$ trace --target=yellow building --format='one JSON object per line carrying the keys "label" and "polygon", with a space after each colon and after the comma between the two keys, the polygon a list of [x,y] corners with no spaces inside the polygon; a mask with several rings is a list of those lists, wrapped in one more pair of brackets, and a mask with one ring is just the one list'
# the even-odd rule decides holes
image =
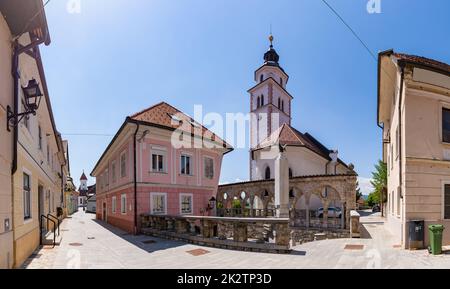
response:
{"label": "yellow building", "polygon": [[[6,119],[8,130],[12,133],[4,135],[11,137],[1,140],[12,144],[10,150],[11,156],[6,158],[6,165],[10,159],[10,178],[9,186],[12,190],[12,195],[6,208],[12,212],[10,230],[12,229],[12,250],[7,247],[8,267],[18,267],[40,246],[41,236],[47,231],[45,218],[50,214],[57,216],[59,211],[64,207],[64,188],[68,176],[68,172],[62,139],[56,128],[52,110],[39,48],[43,44],[50,45],[50,40],[42,0],[9,0],[0,2],[0,10],[1,14],[0,25],[2,69],[0,77],[2,86],[4,82],[8,90],[6,106],[1,109],[6,111],[1,114],[2,122]],[[7,58],[13,61],[5,61],[10,65],[3,70],[3,63]],[[8,192],[2,193],[7,196]]]}

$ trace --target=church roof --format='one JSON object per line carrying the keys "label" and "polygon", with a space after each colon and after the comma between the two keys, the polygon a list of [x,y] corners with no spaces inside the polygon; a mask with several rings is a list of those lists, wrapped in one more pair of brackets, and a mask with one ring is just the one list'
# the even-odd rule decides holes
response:
{"label": "church roof", "polygon": [[[285,123],[257,146],[256,150],[263,149],[277,144],[291,146],[304,147],[319,155],[328,160],[331,160],[330,156],[331,150],[327,148],[321,143],[311,135],[308,133],[302,133],[297,130],[288,124]],[[348,166],[340,160],[338,161],[346,166]]]}
{"label": "church roof", "polygon": [[87,178],[84,172],[83,172],[80,178],[80,180],[87,180]]}
{"label": "church roof", "polygon": [[185,114],[176,108],[165,102],[161,102],[133,115],[130,116],[131,119],[155,125],[172,130],[179,129],[197,136],[207,138],[215,142],[223,144],[223,146],[232,149],[232,146],[227,143],[214,133],[206,128],[189,116]]}

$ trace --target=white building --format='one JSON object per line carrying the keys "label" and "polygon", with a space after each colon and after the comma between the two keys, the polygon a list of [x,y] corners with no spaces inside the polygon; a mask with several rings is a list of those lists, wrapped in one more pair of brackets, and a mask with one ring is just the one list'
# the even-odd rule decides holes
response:
{"label": "white building", "polygon": [[[289,77],[279,64],[279,56],[273,46],[273,36],[269,36],[271,42],[270,49],[264,54],[264,64],[256,70],[255,77],[256,85],[248,91],[250,95],[251,109],[253,116],[250,121],[250,139],[251,143],[250,162],[250,177],[251,181],[274,179],[275,165],[275,159],[280,151],[274,145],[286,146],[286,153],[289,165],[289,177],[348,174],[354,168],[346,164],[338,158],[338,152],[327,148],[308,133],[302,133],[291,126],[293,97],[287,90]],[[322,203],[318,199],[317,207]],[[302,206],[301,202],[297,206]]]}

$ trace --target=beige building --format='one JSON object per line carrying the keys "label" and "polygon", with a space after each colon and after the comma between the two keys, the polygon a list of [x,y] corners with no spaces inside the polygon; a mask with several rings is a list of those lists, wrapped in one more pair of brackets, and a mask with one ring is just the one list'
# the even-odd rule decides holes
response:
{"label": "beige building", "polygon": [[0,239],[1,267],[19,267],[40,244],[41,238],[41,228],[44,236],[47,229],[43,220],[41,227],[41,217],[50,213],[56,216],[58,207],[63,207],[64,188],[68,173],[61,136],[56,129],[39,49],[42,44],[51,44],[42,1],[38,0],[0,1],[0,95],[1,99],[0,122],[2,137],[0,141],[0,175],[1,180],[0,193],[1,199],[0,212],[1,216]]}
{"label": "beige building", "polygon": [[399,243],[405,248],[409,248],[409,225],[411,220],[425,220],[425,245],[429,244],[428,225],[433,224],[442,224],[447,228],[444,232],[444,244],[450,245],[450,65],[422,57],[396,53],[391,50],[380,53],[379,57],[378,112],[378,124],[383,130],[383,159],[388,168],[388,183],[386,213],[388,227],[397,238]]}

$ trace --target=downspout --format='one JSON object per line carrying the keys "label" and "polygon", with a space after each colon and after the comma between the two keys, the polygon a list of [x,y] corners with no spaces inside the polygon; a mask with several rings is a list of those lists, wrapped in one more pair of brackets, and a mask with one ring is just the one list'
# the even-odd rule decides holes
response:
{"label": "downspout", "polygon": [[[13,57],[12,64],[12,71],[14,91],[13,99],[14,107],[13,111],[16,116],[18,114],[19,98],[19,75],[18,70],[19,60],[18,43],[16,40],[14,47]],[[17,169],[17,157],[18,135],[18,126],[14,126],[13,141],[13,155],[11,177],[16,173]]]}
{"label": "downspout", "polygon": [[[401,68],[401,79],[399,95],[398,115],[399,129],[399,138],[398,142],[399,152],[399,187],[400,201],[403,201],[404,197],[403,196],[403,189],[402,187],[403,183],[403,179],[402,172],[403,174],[402,165],[402,116],[401,112],[402,104],[402,99],[404,87],[404,81],[405,67],[404,63],[399,63],[399,64]],[[403,238],[403,232],[402,235],[402,241],[404,241]]]}
{"label": "downspout", "polygon": [[136,130],[135,131],[133,140],[134,144],[134,233],[137,234],[137,134],[139,130],[140,126],[139,122],[135,122],[136,126]]}

